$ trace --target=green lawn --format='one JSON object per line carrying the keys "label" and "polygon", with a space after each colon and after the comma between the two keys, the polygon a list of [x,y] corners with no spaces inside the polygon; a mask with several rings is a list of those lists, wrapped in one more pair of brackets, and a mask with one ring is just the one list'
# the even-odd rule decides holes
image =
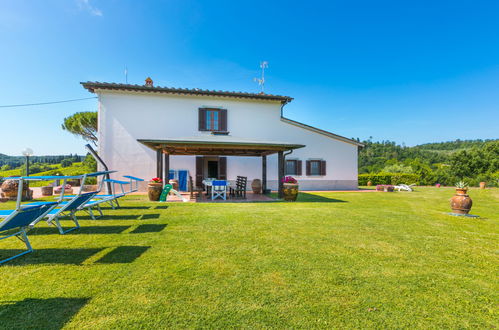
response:
{"label": "green lawn", "polygon": [[[406,327],[429,328],[495,328],[499,326],[498,306],[499,189],[471,190],[470,194],[474,201],[472,213],[482,216],[477,219],[448,216],[449,201],[454,189],[420,188],[414,193],[337,193],[303,194],[299,203],[244,203],[232,204],[150,203],[142,196],[129,196],[121,210],[106,209],[104,219],[94,221],[81,214],[82,228],[77,232],[62,236],[44,225],[34,229],[30,236],[35,252],[0,267],[0,328],[144,328],[263,328],[396,328]],[[16,239],[0,241],[0,255],[22,246]],[[0,206],[6,208],[14,206],[9,202]]]}

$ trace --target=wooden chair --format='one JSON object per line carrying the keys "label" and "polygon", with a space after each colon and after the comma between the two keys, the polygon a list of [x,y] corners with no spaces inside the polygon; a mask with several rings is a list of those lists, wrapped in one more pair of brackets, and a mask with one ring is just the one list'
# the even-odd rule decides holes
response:
{"label": "wooden chair", "polygon": [[231,187],[230,190],[230,195],[233,197],[246,199],[246,191],[247,181],[247,177],[239,176],[237,176],[235,187]]}

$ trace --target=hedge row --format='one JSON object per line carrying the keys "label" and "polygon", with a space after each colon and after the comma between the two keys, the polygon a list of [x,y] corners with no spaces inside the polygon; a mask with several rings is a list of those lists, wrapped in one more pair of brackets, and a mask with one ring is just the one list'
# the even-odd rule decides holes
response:
{"label": "hedge row", "polygon": [[374,174],[358,174],[358,184],[361,186],[366,186],[369,180],[374,185],[378,185],[383,184],[387,185],[408,184],[408,185],[413,184],[418,184],[419,178],[419,174],[395,173],[380,173]]}

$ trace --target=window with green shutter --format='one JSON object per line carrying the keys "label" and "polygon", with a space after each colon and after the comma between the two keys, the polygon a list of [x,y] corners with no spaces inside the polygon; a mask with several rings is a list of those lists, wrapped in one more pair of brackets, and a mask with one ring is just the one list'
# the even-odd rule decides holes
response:
{"label": "window with green shutter", "polygon": [[199,131],[227,132],[227,110],[223,109],[205,108],[199,108]]}
{"label": "window with green shutter", "polygon": [[306,165],[306,175],[309,176],[325,176],[326,174],[326,161],[324,160],[307,160]]}
{"label": "window with green shutter", "polygon": [[301,176],[302,174],[302,161],[300,160],[286,160],[285,169],[285,175],[294,175]]}

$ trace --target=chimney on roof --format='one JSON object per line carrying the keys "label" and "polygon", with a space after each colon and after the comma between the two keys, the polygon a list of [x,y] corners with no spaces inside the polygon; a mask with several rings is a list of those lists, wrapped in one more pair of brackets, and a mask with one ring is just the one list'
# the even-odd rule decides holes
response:
{"label": "chimney on roof", "polygon": [[153,80],[149,77],[147,77],[145,81],[145,86],[149,87],[153,87]]}

